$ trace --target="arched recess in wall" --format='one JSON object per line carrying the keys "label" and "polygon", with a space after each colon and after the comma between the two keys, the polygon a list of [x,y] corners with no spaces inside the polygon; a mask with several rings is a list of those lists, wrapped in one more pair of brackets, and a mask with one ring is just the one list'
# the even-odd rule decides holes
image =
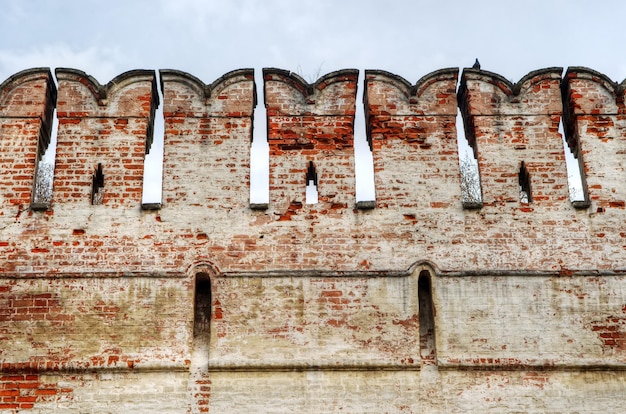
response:
{"label": "arched recess in wall", "polygon": [[423,365],[436,365],[436,350],[435,309],[432,297],[432,282],[431,273],[427,270],[421,270],[418,279],[419,324],[419,332],[420,354]]}
{"label": "arched recess in wall", "polygon": [[193,316],[193,340],[198,345],[202,344],[208,345],[210,341],[211,329],[211,324],[213,317],[213,286],[212,282],[218,274],[216,270],[212,265],[206,264],[200,264],[192,267],[190,272],[193,276],[194,289]]}
{"label": "arched recess in wall", "polygon": [[210,340],[210,335],[211,311],[212,308],[211,303],[212,298],[211,279],[209,274],[203,272],[196,274],[194,302],[194,325],[193,330],[194,340]]}

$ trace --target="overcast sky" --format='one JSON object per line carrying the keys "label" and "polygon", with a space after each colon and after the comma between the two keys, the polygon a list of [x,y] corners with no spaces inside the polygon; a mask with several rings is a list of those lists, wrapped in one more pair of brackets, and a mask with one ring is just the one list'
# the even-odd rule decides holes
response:
{"label": "overcast sky", "polygon": [[[381,69],[400,75],[413,83],[428,73],[441,68],[471,66],[477,57],[484,68],[516,82],[529,71],[552,66],[588,66],[619,82],[626,78],[626,26],[621,22],[626,13],[626,2],[617,0],[599,2],[566,0],[508,1],[503,0],[467,1],[435,0],[378,1],[304,0],[97,0],[0,0],[0,82],[20,70],[35,67],[71,67],[85,71],[104,84],[120,73],[133,69],[176,69],[188,72],[208,83],[233,69],[255,67],[259,94],[262,88],[260,72],[263,67],[276,67],[297,72],[310,81],[317,75],[344,68]],[[365,189],[361,198],[371,198]],[[257,126],[256,136],[264,131]],[[360,126],[356,135],[362,135]]]}

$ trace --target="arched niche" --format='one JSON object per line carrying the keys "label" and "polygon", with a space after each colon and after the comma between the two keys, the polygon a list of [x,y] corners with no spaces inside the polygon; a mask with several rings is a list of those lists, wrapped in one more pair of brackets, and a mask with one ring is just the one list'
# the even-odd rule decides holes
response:
{"label": "arched niche", "polygon": [[420,350],[420,355],[423,365],[436,365],[436,343],[435,316],[435,310],[432,295],[432,280],[431,273],[427,270],[421,270],[418,277],[418,291],[419,313],[419,328]]}
{"label": "arched niche", "polygon": [[207,272],[202,271],[197,273],[196,272],[194,295],[194,317],[193,334],[194,340],[208,341],[210,338],[210,331],[212,308],[212,296],[211,275]]}

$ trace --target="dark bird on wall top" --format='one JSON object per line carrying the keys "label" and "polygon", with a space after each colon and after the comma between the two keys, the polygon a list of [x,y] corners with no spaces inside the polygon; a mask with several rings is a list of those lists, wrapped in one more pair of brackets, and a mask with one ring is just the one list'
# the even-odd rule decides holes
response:
{"label": "dark bird on wall top", "polygon": [[474,69],[478,69],[479,71],[481,67],[479,62],[477,58],[475,61],[475,62],[472,67]]}

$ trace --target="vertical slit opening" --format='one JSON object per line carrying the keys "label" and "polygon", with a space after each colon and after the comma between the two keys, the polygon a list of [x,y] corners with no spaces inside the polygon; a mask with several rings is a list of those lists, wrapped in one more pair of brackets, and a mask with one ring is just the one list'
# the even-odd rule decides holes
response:
{"label": "vertical slit opening", "polygon": [[151,120],[148,127],[148,133],[146,139],[146,154],[144,160],[143,182],[142,195],[142,204],[155,203],[160,203],[162,198],[163,149],[164,143],[164,133],[163,94],[160,86],[161,84],[159,71],[157,69],[155,81],[156,85],[154,93],[158,95],[156,102],[153,107],[154,113],[151,114]]}
{"label": "vertical slit opening", "polygon": [[[357,92],[356,103],[361,102],[361,105],[357,104],[354,123],[354,150],[356,197],[356,201],[375,201],[375,191],[374,174],[373,157],[371,137],[367,129],[368,122],[366,112],[367,100],[364,87],[360,88],[357,86]],[[358,85],[365,85],[365,80],[364,71],[359,71]]]}
{"label": "vertical slit opening", "polygon": [[312,161],[310,161],[307,171],[306,178],[306,204],[314,204],[318,203],[318,191],[317,187],[318,183],[318,178],[316,170],[314,165]]}
{"label": "vertical slit opening", "polygon": [[194,305],[194,339],[202,338],[209,339],[210,337],[211,307],[212,300],[211,289],[211,281],[208,274],[201,273],[196,276],[196,279]]}
{"label": "vertical slit opening", "polygon": [[91,205],[99,205],[103,204],[104,194],[104,176],[101,162],[99,163],[93,174],[92,179],[92,184]]}
{"label": "vertical slit opening", "polygon": [[[264,83],[262,71],[255,71],[255,92],[257,95],[257,104],[254,108],[252,122],[252,132],[250,154],[250,204],[265,204],[269,203],[269,134],[267,130],[267,120],[266,116],[265,105],[259,105],[258,102],[265,102],[264,95]],[[262,85],[258,89],[257,85]]]}
{"label": "vertical slit opening", "polygon": [[584,165],[580,148],[576,132],[569,136],[564,131],[563,119],[561,118],[559,125],[559,131],[563,139],[564,152],[565,152],[570,200],[575,205],[588,206],[588,195],[586,187],[586,181],[584,178]]}
{"label": "vertical slit opening", "polygon": [[420,354],[423,365],[436,365],[436,348],[435,325],[434,317],[435,313],[432,297],[432,292],[431,277],[428,271],[424,270],[419,273],[418,284],[419,320]]}
{"label": "vertical slit opening", "polygon": [[[482,197],[482,191],[478,164],[475,138],[472,131],[469,135],[465,129],[471,127],[465,119],[460,109],[457,112],[456,125],[458,149],[460,174],[462,202],[464,208],[471,209],[482,207],[483,200]],[[468,136],[472,137],[472,141],[468,140]]]}
{"label": "vertical slit opening", "polygon": [[56,114],[56,108],[52,113],[52,121],[50,126],[43,125],[40,134],[38,146],[37,161],[33,194],[33,204],[41,205],[46,207],[50,205],[52,198],[55,159],[58,128],[58,120]]}
{"label": "vertical slit opening", "polygon": [[520,198],[520,202],[527,204],[532,202],[531,186],[530,179],[530,175],[527,169],[524,161],[522,161],[520,165],[518,176],[519,188]]}

